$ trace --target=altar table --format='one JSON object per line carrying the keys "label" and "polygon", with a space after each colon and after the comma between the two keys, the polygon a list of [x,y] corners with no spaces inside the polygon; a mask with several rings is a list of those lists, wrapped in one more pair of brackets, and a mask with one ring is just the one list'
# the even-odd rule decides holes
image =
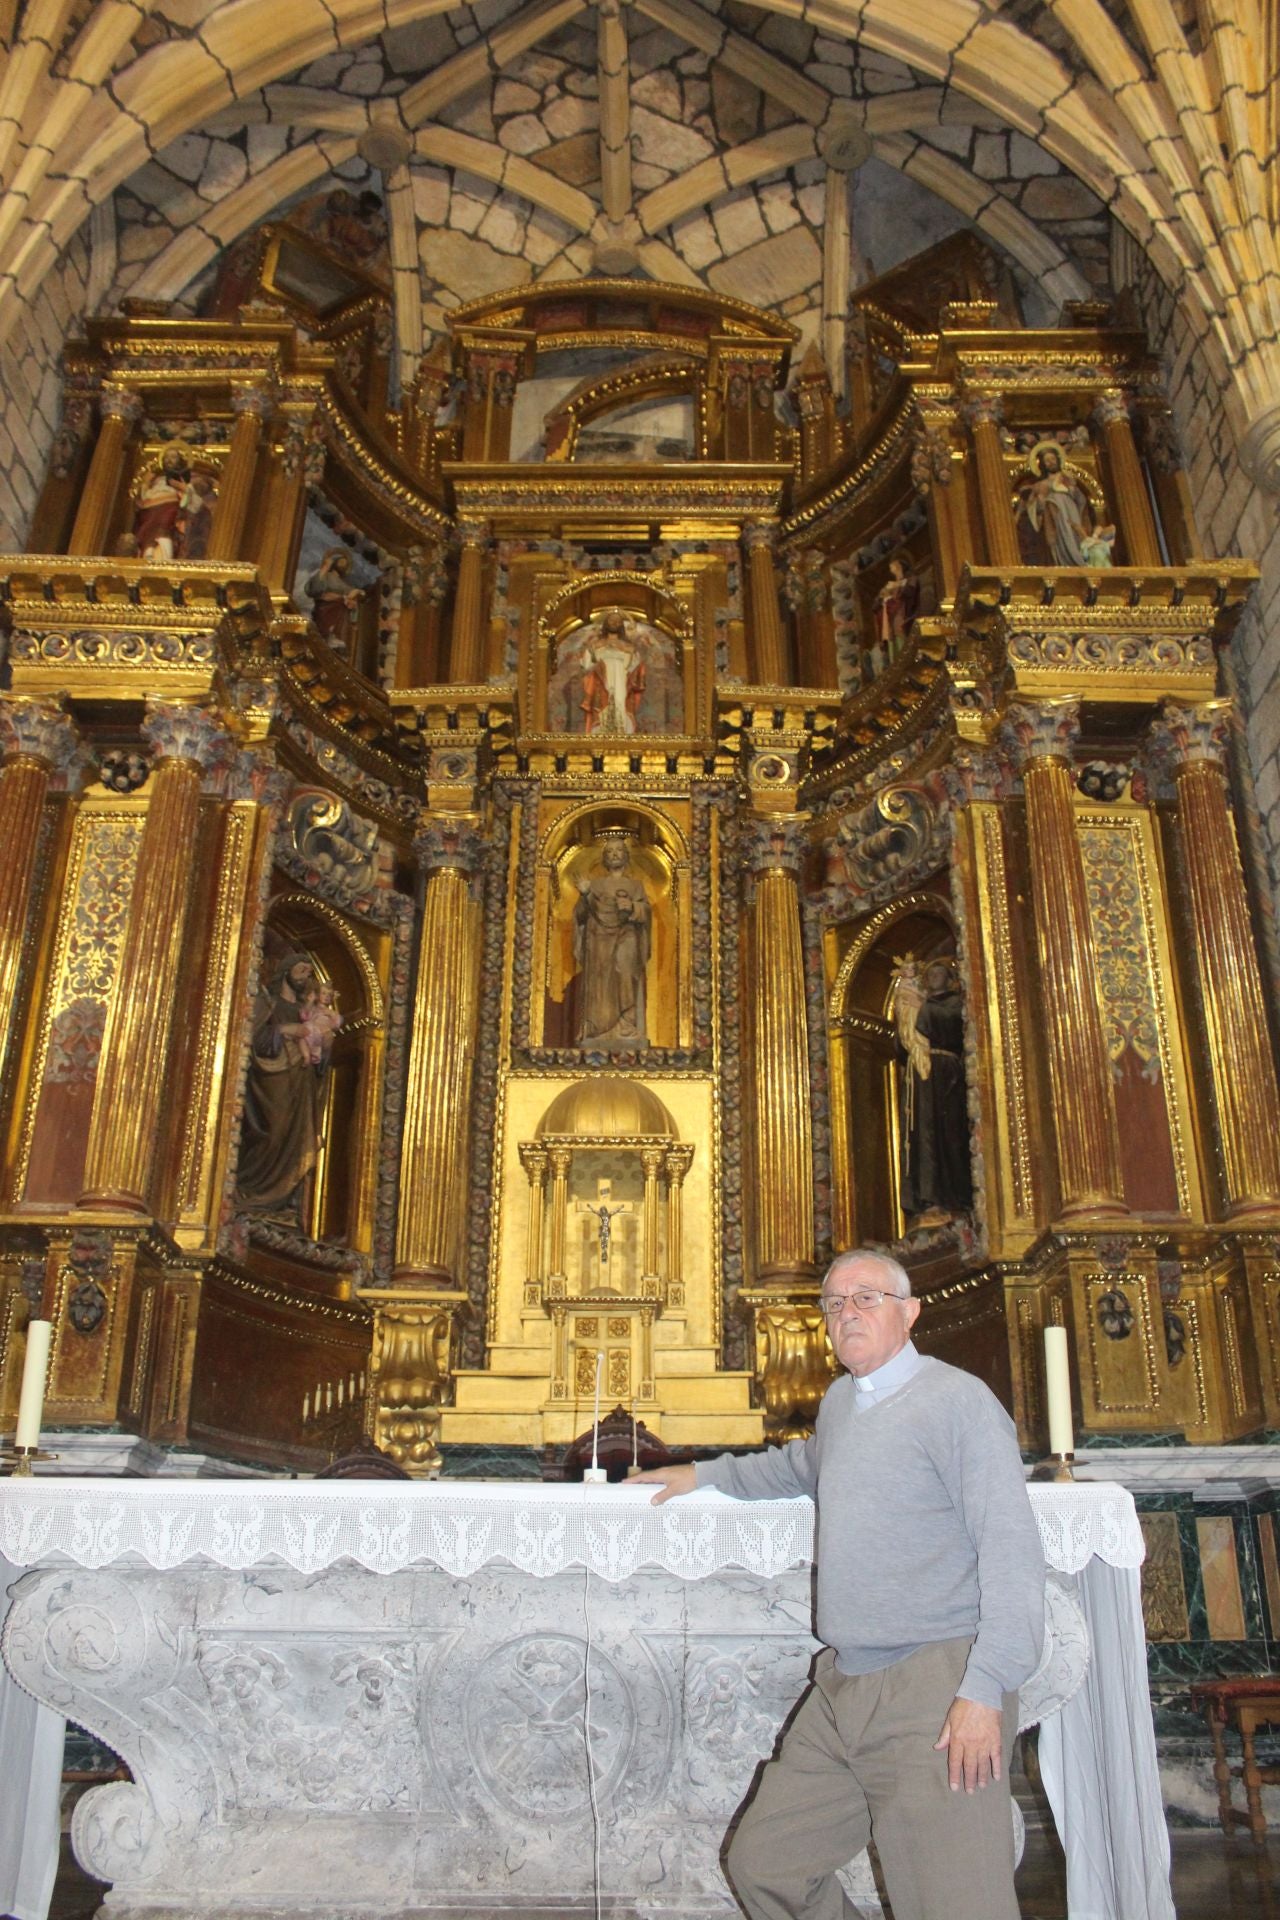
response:
{"label": "altar table", "polygon": [[[18,1570],[0,1646],[11,1678],[51,1712],[86,1726],[127,1761],[135,1781],[94,1788],[76,1806],[72,1842],[86,1870],[113,1884],[101,1910],[115,1920],[307,1920],[593,1909],[643,1916],[722,1915],[735,1910],[718,1865],[725,1829],[804,1684],[816,1645],[810,1632],[813,1510],[808,1500],[744,1503],[708,1491],[653,1508],[649,1489],[495,1483],[33,1480],[0,1482],[0,1554]],[[1030,1489],[1049,1563],[1046,1658],[1022,1695],[1024,1725],[1040,1719],[1041,1772],[1066,1846],[1071,1920],[1173,1920],[1137,1580],[1143,1544],[1129,1493],[1098,1483]],[[871,1891],[864,1858],[850,1882],[860,1903]]]}

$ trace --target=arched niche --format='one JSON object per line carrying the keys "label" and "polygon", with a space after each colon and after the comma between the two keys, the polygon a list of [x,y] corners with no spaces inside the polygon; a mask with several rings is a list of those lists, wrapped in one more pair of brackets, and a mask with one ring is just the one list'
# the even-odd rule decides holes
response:
{"label": "arched niche", "polygon": [[[896,1242],[915,1227],[941,1225],[937,1209],[912,1207],[910,1152],[913,1096],[937,1094],[946,1117],[948,1166],[970,1165],[962,1041],[955,1032],[945,1032],[947,1061],[938,1060],[937,1088],[911,1089],[911,995],[931,998],[930,968],[945,965],[952,971],[945,1002],[940,977],[934,1003],[958,1024],[955,922],[949,901],[941,894],[920,889],[886,905],[855,926],[829,994],[828,1029],[831,1060],[833,1171],[836,1245]],[[954,1205],[952,1215],[968,1210]]]}
{"label": "arched niche", "polygon": [[[676,822],[657,808],[635,804],[586,804],[568,809],[543,835],[535,879],[535,961],[529,1026],[532,1045],[606,1058],[688,1047],[692,1039],[691,878],[688,844]],[[641,998],[630,1033],[625,1019],[600,1025],[611,1006],[626,1007],[636,966],[642,967]]]}
{"label": "arched niche", "polygon": [[[338,909],[304,892],[277,894],[268,910],[258,991],[249,1018],[249,1059],[235,1185],[235,1207],[250,1219],[278,1225],[312,1240],[344,1244],[361,1251],[371,1250],[386,1008],[379,953],[372,951],[355,925]],[[291,1171],[300,1176],[290,1189]]]}
{"label": "arched niche", "polygon": [[530,706],[535,731],[578,738],[590,737],[613,747],[626,740],[665,737],[696,731],[696,652],[687,611],[678,598],[646,574],[614,569],[576,582],[552,598],[541,613],[531,668]]}

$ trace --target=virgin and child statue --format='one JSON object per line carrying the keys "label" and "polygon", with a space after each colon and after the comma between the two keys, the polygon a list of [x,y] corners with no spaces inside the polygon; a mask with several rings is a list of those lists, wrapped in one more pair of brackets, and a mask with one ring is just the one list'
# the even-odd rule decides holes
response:
{"label": "virgin and child statue", "polygon": [[584,1048],[608,1051],[631,1051],[648,1046],[646,1011],[646,970],[651,948],[651,909],[643,883],[625,843],[611,840],[605,846],[600,867],[585,880],[574,913],[573,945],[579,983],[577,1044]]}
{"label": "virgin and child statue", "polygon": [[292,951],[278,961],[257,996],[252,1017],[250,1062],[246,1084],[236,1187],[237,1204],[247,1212],[281,1217],[301,1226],[306,1185],[317,1161],[322,1127],[323,1085],[335,1033],[342,1023],[333,989],[321,980],[313,960],[303,951]]}

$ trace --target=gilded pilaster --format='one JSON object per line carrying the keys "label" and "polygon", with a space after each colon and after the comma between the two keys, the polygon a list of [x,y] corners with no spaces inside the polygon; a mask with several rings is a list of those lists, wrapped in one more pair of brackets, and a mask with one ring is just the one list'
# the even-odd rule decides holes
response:
{"label": "gilded pilaster", "polygon": [[290,592],[296,571],[306,505],[309,468],[323,469],[324,447],[315,410],[292,408],[285,402],[286,423],[279,451],[271,462],[261,517],[262,524],[256,550],[258,568],[273,593]]}
{"label": "gilded pilaster", "polygon": [[150,1204],[156,1142],[164,1099],[171,1030],[183,950],[203,775],[227,755],[229,741],[215,717],[203,710],[149,702],[143,732],[158,757],[150,791],[120,962],[108,1009],[87,1148],[82,1206],[145,1212]]}
{"label": "gilded pilaster", "polygon": [[1056,1128],[1061,1217],[1068,1218],[1126,1213],[1111,1069],[1101,1017],[1094,946],[1085,877],[1075,825],[1070,752],[1078,727],[1078,702],[1064,699],[1008,708],[1005,735],[1022,766],[1045,1039]]}
{"label": "gilded pilaster", "polygon": [[666,1289],[667,1305],[681,1309],[685,1303],[685,1283],[683,1265],[683,1184],[692,1163],[694,1149],[692,1145],[683,1144],[667,1148],[666,1161],[668,1187]]}
{"label": "gilded pilaster", "polygon": [[1117,521],[1127,563],[1132,566],[1158,566],[1162,565],[1158,536],[1134,440],[1128,404],[1122,392],[1109,390],[1100,396],[1092,416],[1103,442],[1111,477]]}
{"label": "gilded pilaster", "polygon": [[396,1250],[396,1278],[400,1283],[449,1287],[455,1283],[465,1212],[466,1167],[479,962],[480,915],[469,884],[481,850],[475,830],[461,821],[435,820],[419,833],[414,846],[424,880],[404,1130]]}
{"label": "gilded pilaster", "polygon": [[233,390],[232,403],[235,419],[227,457],[222,470],[209,540],[208,555],[209,560],[237,560],[240,556],[240,546],[257,471],[259,447],[264,421],[273,404],[271,396],[261,388],[246,387]]}
{"label": "gilded pilaster", "polygon": [[57,702],[7,696],[0,699],[0,742],[5,756],[0,771],[0,929],[0,1075],[18,1034],[16,997],[33,880],[36,869],[44,804],[54,772],[71,766],[79,740],[73,722]]}
{"label": "gilded pilaster", "polygon": [[973,443],[982,516],[990,565],[1000,567],[1018,565],[1020,557],[1018,539],[1011,506],[1009,481],[1002,452],[1000,429],[1003,416],[1000,403],[996,398],[980,397],[968,402],[965,412]]}
{"label": "gilded pilaster", "polygon": [[538,1305],[541,1301],[544,1276],[545,1203],[549,1158],[548,1150],[528,1142],[519,1146],[520,1159],[529,1182],[529,1213],[527,1237],[525,1305]]}
{"label": "gilded pilaster", "polygon": [[123,389],[112,388],[103,393],[100,401],[101,425],[68,545],[68,554],[90,554],[102,552],[112,524],[130,434],[142,410],[138,395]]}
{"label": "gilded pilaster", "polygon": [[642,1290],[647,1296],[656,1296],[659,1288],[658,1262],[659,1253],[659,1179],[665,1160],[665,1149],[658,1147],[643,1148],[640,1155],[643,1172],[643,1255]]}
{"label": "gilded pilaster", "polygon": [[801,823],[776,820],[754,826],[748,852],[754,883],[752,927],[754,1046],[754,1107],[757,1177],[756,1213],[757,1273],[762,1284],[781,1285],[811,1278],[813,1271],[813,1169],[804,962],[800,920],[799,877],[803,852]]}
{"label": "gilded pilaster", "polygon": [[549,1264],[549,1291],[552,1297],[563,1297],[567,1290],[567,1276],[565,1264],[568,1193],[568,1179],[572,1161],[572,1151],[564,1146],[550,1149],[550,1162],[552,1186]]}
{"label": "gilded pilaster", "polygon": [[1280,1210],[1280,1097],[1267,1025],[1261,978],[1223,763],[1230,712],[1230,702],[1214,700],[1192,708],[1166,703],[1155,737],[1171,766],[1177,798],[1176,833],[1190,912],[1195,972],[1208,1052],[1211,1093],[1228,1216]]}
{"label": "gilded pilaster", "polygon": [[457,530],[460,545],[450,651],[450,678],[455,684],[472,685],[479,681],[483,667],[486,626],[483,603],[484,574],[488,529],[481,523],[462,522]]}
{"label": "gilded pilaster", "polygon": [[744,529],[743,541],[748,557],[748,593],[752,655],[755,679],[760,685],[783,686],[788,684],[787,646],[782,623],[774,559],[777,531],[770,523],[753,522]]}

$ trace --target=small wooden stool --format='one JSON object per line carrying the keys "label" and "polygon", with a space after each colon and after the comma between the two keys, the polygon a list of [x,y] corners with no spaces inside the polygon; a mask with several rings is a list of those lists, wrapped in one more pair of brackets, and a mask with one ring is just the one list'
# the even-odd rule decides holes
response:
{"label": "small wooden stool", "polygon": [[[1261,1807],[1261,1784],[1280,1784],[1280,1766],[1258,1766],[1253,1738],[1260,1727],[1280,1724],[1280,1676],[1226,1679],[1200,1683],[1190,1690],[1191,1701],[1205,1712],[1213,1741],[1215,1779],[1218,1787],[1220,1819],[1225,1834],[1235,1825],[1248,1825],[1256,1843],[1264,1844],[1268,1826]],[[1223,1735],[1228,1723],[1234,1726],[1241,1740],[1242,1766],[1228,1766]],[[1233,1808],[1231,1801],[1231,1778],[1244,1779],[1248,1812]]]}

